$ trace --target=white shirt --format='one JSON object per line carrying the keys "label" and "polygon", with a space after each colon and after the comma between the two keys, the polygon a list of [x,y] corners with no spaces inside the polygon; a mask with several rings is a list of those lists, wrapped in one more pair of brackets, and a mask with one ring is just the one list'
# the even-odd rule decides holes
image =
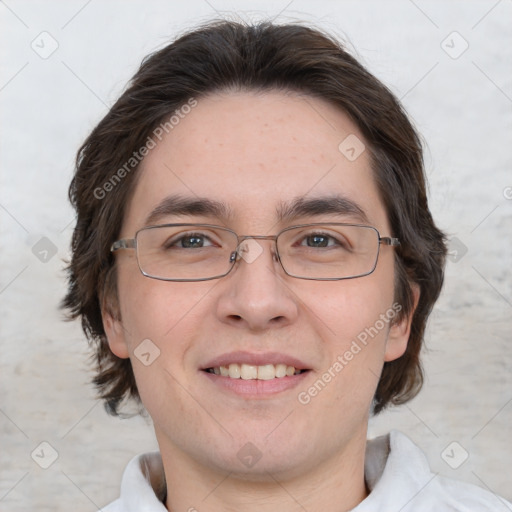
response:
{"label": "white shirt", "polygon": [[[354,512],[512,512],[512,503],[476,486],[439,476],[430,471],[425,455],[410,439],[394,429],[390,434],[368,441],[366,450],[365,467],[365,479],[371,494],[351,511]],[[102,512],[168,512],[161,500],[165,491],[165,485],[162,461],[158,451],[138,456],[131,460],[123,475],[120,498],[104,508]]]}

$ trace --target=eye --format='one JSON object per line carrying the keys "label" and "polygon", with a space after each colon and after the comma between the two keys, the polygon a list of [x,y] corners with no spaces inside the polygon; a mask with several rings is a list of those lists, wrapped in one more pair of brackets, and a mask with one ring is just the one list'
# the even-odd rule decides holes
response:
{"label": "eye", "polygon": [[301,241],[300,245],[315,248],[322,248],[342,245],[339,241],[332,236],[327,234],[318,233],[314,234],[309,234]]}
{"label": "eye", "polygon": [[210,246],[214,245],[210,238],[204,234],[200,233],[188,233],[180,235],[179,237],[174,237],[166,242],[165,248],[182,248],[186,249],[197,248],[201,248]]}

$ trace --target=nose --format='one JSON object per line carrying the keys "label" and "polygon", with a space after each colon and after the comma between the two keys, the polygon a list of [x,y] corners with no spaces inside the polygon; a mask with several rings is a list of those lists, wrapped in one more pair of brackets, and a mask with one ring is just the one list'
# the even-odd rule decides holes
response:
{"label": "nose", "polygon": [[283,327],[292,323],[296,320],[298,313],[298,303],[294,294],[288,285],[286,278],[275,251],[275,243],[270,240],[258,240],[250,238],[243,241],[238,250],[238,260],[233,269],[224,279],[217,305],[217,315],[222,322],[254,331],[263,331],[270,328]]}

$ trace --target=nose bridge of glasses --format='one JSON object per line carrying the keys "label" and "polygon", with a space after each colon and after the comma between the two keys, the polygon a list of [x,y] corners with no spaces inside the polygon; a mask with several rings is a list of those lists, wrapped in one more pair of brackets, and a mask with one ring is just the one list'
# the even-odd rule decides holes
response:
{"label": "nose bridge of glasses", "polygon": [[[262,254],[264,249],[258,240],[270,240],[276,242],[278,236],[274,235],[245,235],[238,237],[238,242],[237,249],[231,254],[230,261],[233,262],[241,258],[248,263],[252,263],[254,261]],[[278,259],[276,247],[272,252],[274,259]]]}
{"label": "nose bridge of glasses", "polygon": [[277,238],[277,235],[241,235],[238,237],[239,243],[240,243],[245,240],[250,239],[261,239],[261,240],[265,239],[274,240],[274,242]]}

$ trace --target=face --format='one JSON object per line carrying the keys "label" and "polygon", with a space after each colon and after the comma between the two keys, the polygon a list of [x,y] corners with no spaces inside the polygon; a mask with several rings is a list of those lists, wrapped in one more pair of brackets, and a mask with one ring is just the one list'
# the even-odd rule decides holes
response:
{"label": "face", "polygon": [[[384,363],[403,354],[409,334],[409,318],[395,324],[393,247],[382,246],[375,272],[361,278],[333,281],[300,280],[286,275],[275,255],[273,240],[258,240],[255,258],[240,259],[228,275],[218,280],[195,282],[168,282],[144,277],[139,270],[134,249],[116,252],[120,321],[103,314],[110,347],[117,356],[131,358],[141,399],[152,418],[162,453],[209,471],[233,472],[263,478],[267,472],[285,477],[306,473],[314,468],[336,464],[341,458],[362,455],[371,401]],[[323,222],[365,223],[376,228],[382,236],[391,236],[390,227],[371,171],[368,150],[353,159],[353,152],[340,152],[339,145],[349,136],[365,139],[345,114],[322,100],[279,92],[265,93],[242,92],[234,94],[217,94],[202,99],[144,159],[132,199],[127,206],[121,237],[130,238],[148,223],[148,216],[170,196],[179,196],[181,203],[207,199],[224,205],[223,209],[204,211],[161,208],[150,224],[203,223],[225,226],[242,235],[274,235],[290,225]],[[304,370],[299,374],[271,379],[235,379],[206,370],[231,364],[234,376],[238,365],[286,367]],[[296,209],[282,219],[278,214],[295,202],[339,197],[358,208],[311,211]],[[268,369],[258,370],[263,377]]]}

